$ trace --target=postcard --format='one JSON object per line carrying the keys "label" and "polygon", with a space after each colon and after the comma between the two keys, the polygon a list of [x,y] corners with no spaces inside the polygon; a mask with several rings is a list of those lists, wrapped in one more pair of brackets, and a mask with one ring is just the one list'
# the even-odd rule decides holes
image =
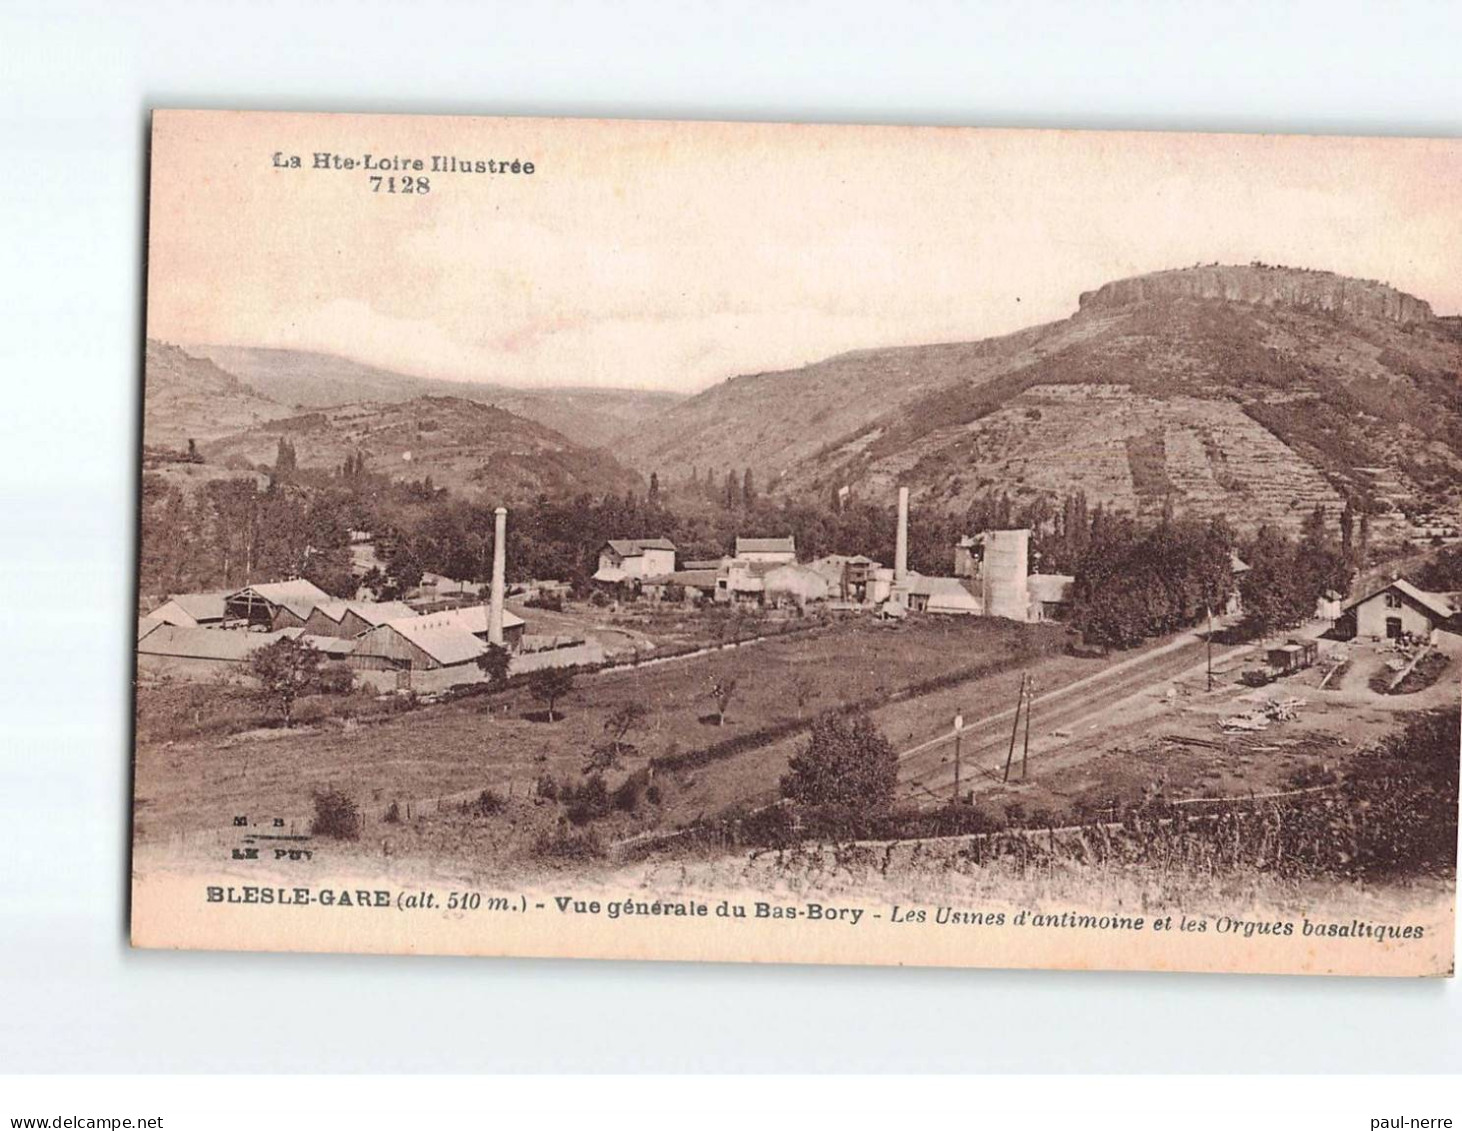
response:
{"label": "postcard", "polygon": [[1437,976],[1453,972],[1462,634],[1462,141],[1445,140],[157,110],[152,122],[137,597],[132,941],[143,947],[680,960]]}

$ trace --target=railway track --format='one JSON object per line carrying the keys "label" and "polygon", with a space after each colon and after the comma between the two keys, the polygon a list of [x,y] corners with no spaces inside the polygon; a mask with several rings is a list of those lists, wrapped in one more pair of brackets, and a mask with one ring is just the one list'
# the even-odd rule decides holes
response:
{"label": "railway track", "polygon": [[[1171,646],[1077,682],[1035,695],[1032,714],[1031,744],[1047,746],[1053,731],[1075,732],[1085,724],[1089,729],[1117,704],[1143,692],[1159,690],[1181,674],[1204,662],[1205,644],[1192,637],[1177,646]],[[966,725],[961,736],[961,790],[987,788],[1000,782],[1009,748],[1015,709],[1011,707]],[[899,794],[904,800],[927,802],[950,798],[954,781],[954,730],[948,729],[900,753]],[[1215,649],[1215,663],[1232,658],[1247,648]],[[1023,734],[1018,737],[1012,778],[1017,777]]]}

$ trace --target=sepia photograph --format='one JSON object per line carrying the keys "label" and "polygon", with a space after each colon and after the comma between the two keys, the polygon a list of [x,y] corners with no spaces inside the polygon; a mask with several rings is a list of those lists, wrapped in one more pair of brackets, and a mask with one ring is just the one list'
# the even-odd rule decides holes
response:
{"label": "sepia photograph", "polygon": [[1462,664],[1462,144],[1455,140],[161,110],[152,114],[138,497],[131,938],[136,947],[1409,976],[1452,975]]}

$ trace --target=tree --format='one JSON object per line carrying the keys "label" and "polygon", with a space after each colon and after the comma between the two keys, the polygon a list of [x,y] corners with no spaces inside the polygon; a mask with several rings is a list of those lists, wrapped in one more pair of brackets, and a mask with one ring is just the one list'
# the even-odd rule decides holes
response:
{"label": "tree", "polygon": [[756,491],[752,469],[748,466],[744,471],[742,483],[742,502],[744,507],[749,509],[754,506],[756,499]]}
{"label": "tree", "polygon": [[898,759],[893,747],[867,714],[860,713],[851,718],[834,712],[813,723],[808,744],[789,761],[789,771],[781,780],[781,793],[785,798],[809,806],[840,806],[863,812],[877,812],[888,808],[894,799],[898,768]]}
{"label": "tree", "polygon": [[477,657],[476,664],[486,677],[489,687],[495,690],[501,689],[507,681],[511,656],[505,647],[494,644],[488,644],[485,651]]}
{"label": "tree", "polygon": [[529,691],[535,700],[545,704],[548,722],[556,721],[555,708],[557,702],[571,693],[574,686],[574,675],[569,670],[559,667],[546,667],[535,671],[529,678]]}
{"label": "tree", "polygon": [[286,728],[292,727],[294,706],[299,697],[305,694],[318,683],[324,655],[310,644],[294,637],[283,637],[273,643],[254,652],[250,661],[251,671],[267,695],[280,704]]}
{"label": "tree", "polygon": [[276,477],[287,478],[297,470],[297,455],[293,444],[281,435],[278,440],[274,469]]}
{"label": "tree", "polygon": [[797,718],[802,719],[805,708],[811,700],[817,697],[818,693],[817,683],[812,676],[804,672],[799,672],[790,680],[790,689],[797,708]]}
{"label": "tree", "polygon": [[716,707],[718,727],[724,725],[725,714],[733,698],[739,682],[736,678],[722,675],[712,677],[709,682],[708,695],[714,703]]}
{"label": "tree", "polygon": [[652,507],[658,506],[660,502],[660,486],[658,472],[651,471],[647,500],[648,504]]}
{"label": "tree", "polygon": [[628,735],[643,726],[649,715],[649,709],[641,702],[631,701],[620,706],[608,716],[603,725],[605,740],[595,745],[584,769],[585,774],[614,768],[628,745]]}

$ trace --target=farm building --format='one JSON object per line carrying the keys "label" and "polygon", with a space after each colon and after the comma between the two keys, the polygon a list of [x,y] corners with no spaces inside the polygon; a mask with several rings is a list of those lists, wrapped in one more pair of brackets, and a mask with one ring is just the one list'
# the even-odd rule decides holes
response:
{"label": "farm building", "polygon": [[713,599],[717,588],[718,568],[707,568],[695,569],[685,568],[677,571],[645,587],[645,593],[657,599],[663,599],[666,585],[679,585],[684,591],[687,599],[693,601]]}
{"label": "farm building", "polygon": [[222,625],[225,617],[225,602],[231,591],[226,589],[208,592],[188,593],[170,595],[167,600],[149,613],[148,617],[167,624],[185,627]]}
{"label": "farm building", "polygon": [[330,601],[316,605],[304,622],[304,630],[314,635],[350,639],[389,621],[413,616],[417,613],[403,602]]}
{"label": "farm building", "polygon": [[256,651],[284,638],[296,638],[323,653],[328,660],[344,661],[355,648],[355,641],[309,635],[299,628],[273,632],[221,631],[199,626],[178,626],[157,624],[137,643],[138,671],[151,675],[198,680],[205,680],[228,674],[247,675],[249,662]]}
{"label": "farm building", "polygon": [[735,557],[738,561],[750,563],[785,564],[794,563],[796,559],[795,538],[789,537],[757,538],[736,537],[735,546]]}
{"label": "farm building", "polygon": [[713,599],[720,603],[747,604],[762,604],[765,599],[765,576],[783,563],[755,562],[734,559],[727,562],[718,573]]}
{"label": "farm building", "polygon": [[[488,639],[489,629],[489,615],[486,605],[476,604],[434,614],[433,618],[444,618],[457,624],[485,643]],[[520,646],[525,630],[525,620],[504,608],[503,613],[503,644],[511,649]]]}
{"label": "farm building", "polygon": [[951,615],[980,615],[984,610],[980,600],[966,585],[962,579],[953,577],[928,577],[911,572],[900,587],[907,607],[912,611]]}
{"label": "farm building", "polygon": [[869,582],[873,573],[881,564],[866,556],[830,554],[816,560],[809,567],[826,578],[830,586],[830,595],[841,600],[862,603],[867,600]]}
{"label": "farm building", "polygon": [[667,576],[676,570],[676,548],[672,541],[662,539],[610,539],[599,551],[599,567],[591,580],[611,585]]}
{"label": "farm building", "polygon": [[282,634],[222,631],[198,626],[180,626],[163,624],[157,626],[137,643],[138,671],[145,674],[188,679],[207,679],[228,674],[247,674],[247,663],[254,652],[282,638]]}
{"label": "farm building", "polygon": [[965,535],[960,537],[954,548],[954,557],[953,572],[956,577],[967,578],[978,578],[980,565],[983,555],[983,546],[978,536]]}
{"label": "farm building", "polygon": [[1407,636],[1430,639],[1435,631],[1454,616],[1456,611],[1448,599],[1440,595],[1424,591],[1407,581],[1399,578],[1345,606],[1343,615],[1353,636],[1374,639],[1397,639]]}
{"label": "farm building", "polygon": [[245,621],[251,625],[264,625],[275,631],[288,627],[303,627],[311,612],[318,604],[333,601],[329,594],[304,578],[268,583],[249,586],[229,594],[225,599],[225,618]]}
{"label": "farm building", "polygon": [[793,563],[772,566],[763,577],[763,598],[766,604],[777,607],[790,606],[802,608],[809,604],[827,600],[835,591],[827,578],[819,572],[808,567]]}
{"label": "farm building", "polygon": [[[487,649],[488,612],[482,605],[475,605],[459,609],[391,620],[372,629],[356,639],[353,660],[356,667],[380,670],[427,670],[471,664]],[[521,643],[525,622],[511,612],[503,611],[504,643],[514,649]]]}
{"label": "farm building", "polygon": [[364,635],[356,643],[352,665],[367,670],[396,670],[419,671],[470,665],[486,650],[486,644],[457,621],[443,613],[386,622]]}
{"label": "farm building", "polygon": [[1026,580],[1030,599],[1029,620],[1034,621],[1063,620],[1069,614],[1073,598],[1075,578],[1069,575],[1045,574],[1030,574]]}

